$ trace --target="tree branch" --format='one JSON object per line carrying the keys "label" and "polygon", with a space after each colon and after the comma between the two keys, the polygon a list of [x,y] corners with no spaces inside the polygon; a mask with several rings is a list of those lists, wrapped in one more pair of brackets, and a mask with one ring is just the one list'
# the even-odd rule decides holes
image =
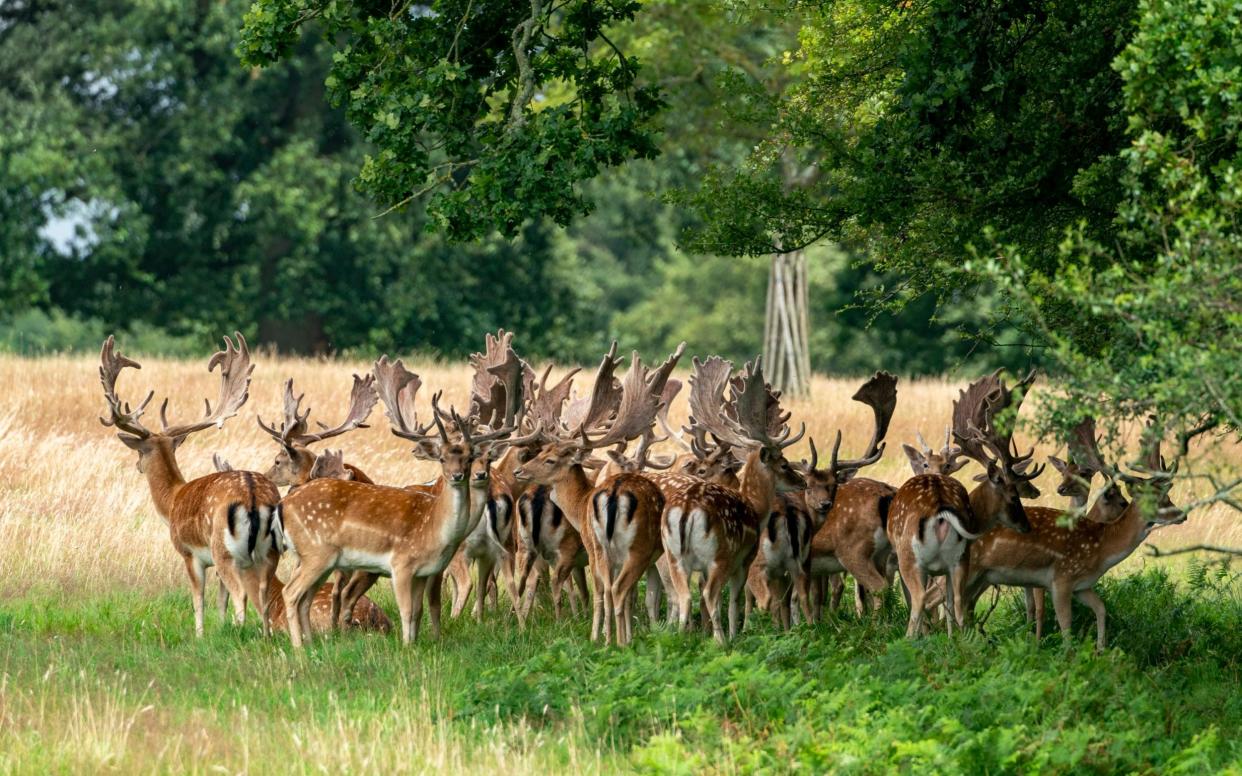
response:
{"label": "tree branch", "polygon": [[1242,548],[1231,548],[1214,545],[1196,544],[1172,550],[1165,550],[1153,545],[1148,545],[1146,548],[1150,557],[1160,558],[1200,551],[1242,556]]}

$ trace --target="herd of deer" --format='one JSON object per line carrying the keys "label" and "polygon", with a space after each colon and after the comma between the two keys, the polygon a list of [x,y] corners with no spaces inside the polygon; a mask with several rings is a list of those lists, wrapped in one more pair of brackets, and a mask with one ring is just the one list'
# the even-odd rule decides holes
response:
{"label": "herd of deer", "polygon": [[[264,633],[287,628],[293,646],[302,646],[313,633],[344,627],[389,630],[386,614],[364,594],[380,575],[391,577],[404,642],[416,640],[425,596],[433,635],[439,636],[443,577],[452,579],[452,615],[462,613],[473,590],[476,618],[505,584],[519,625],[529,616],[540,580],[547,577],[557,618],[564,593],[573,611],[593,600],[592,639],[629,643],[638,581],[647,579],[646,609],[655,623],[667,590],[667,617],[687,629],[692,619],[691,581],[699,577],[701,617],[719,642],[734,637],[753,605],[767,608],[777,626],[820,619],[825,601],[838,605],[846,573],[854,578],[858,613],[875,604],[897,571],[910,608],[908,637],[928,629],[926,613],[943,604],[948,629],[970,627],[977,600],[989,586],[1022,586],[1039,633],[1045,591],[1050,591],[1058,625],[1068,637],[1073,597],[1095,611],[1098,647],[1105,643],[1104,604],[1092,588],[1101,575],[1132,553],[1155,526],[1186,520],[1168,498],[1173,473],[1160,456],[1158,433],[1145,434],[1143,465],[1128,474],[1102,460],[1092,422],[1080,423],[1066,461],[1049,458],[1063,478],[1057,492],[1071,500],[1066,511],[1022,503],[1040,494],[1032,482],[1044,469],[1019,452],[1008,430],[1034,374],[1010,388],[996,372],[971,384],[954,403],[943,448],[903,446],[915,474],[898,488],[857,474],[881,459],[896,400],[896,377],[879,371],[852,396],[874,413],[874,430],[861,458],[840,459],[841,430],[825,462],[810,439],[810,459],[791,463],[784,451],[801,439],[756,361],[734,375],[731,363],[716,357],[692,361],[688,427],[674,432],[666,412],[683,385],[671,376],[683,348],[652,369],[634,355],[624,379],[617,379],[616,343],[601,361],[589,394],[571,395],[576,369],[549,387],[550,366],[540,377],[513,351],[510,334],[500,331],[472,361],[473,375],[468,413],[442,409],[438,392],[420,422],[415,400],[422,381],[400,362],[381,357],[366,377],[355,376],[345,421],[313,431],[289,380],[280,423],[258,423],[280,449],[266,474],[235,470],[216,456],[216,472],[187,482],[177,465],[176,450],[188,436],[235,416],[246,401],[253,366],[240,333],[208,362],[220,371],[220,397],[198,422],[169,426],[165,399],[157,432],[140,422],[154,392],[133,408],[118,397],[115,383],[124,368],[140,366],[116,351],[112,336],[102,346],[100,374],[109,413],[103,419],[133,451],[190,579],[197,635],[203,635],[205,569],[217,568],[222,614],[232,600],[235,621],[244,622],[249,601],[261,615]],[[378,486],[338,452],[313,453],[310,446],[360,427],[381,401],[393,434],[414,443],[415,457],[440,464],[441,475],[429,484]],[[983,467],[971,491],[951,476],[969,461]],[[650,456],[651,446],[670,439],[685,450],[675,458]],[[282,585],[275,572],[282,554],[294,561],[288,583]],[[1089,510],[1085,507],[1097,473],[1107,482]],[[727,584],[728,620],[720,613]]]}

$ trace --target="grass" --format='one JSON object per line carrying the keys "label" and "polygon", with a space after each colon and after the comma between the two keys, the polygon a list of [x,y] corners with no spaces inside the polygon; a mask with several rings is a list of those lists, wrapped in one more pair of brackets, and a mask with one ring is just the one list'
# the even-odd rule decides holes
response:
{"label": "grass", "polygon": [[[1091,654],[1087,611],[1077,611],[1078,643],[1066,654],[1055,637],[1037,646],[1025,632],[1016,595],[1006,595],[983,635],[903,641],[904,608],[891,599],[881,617],[858,622],[847,616],[781,636],[760,619],[726,650],[702,638],[642,629],[632,651],[608,650],[587,643],[585,622],[552,622],[543,614],[523,633],[506,616],[447,622],[444,640],[403,650],[394,637],[341,635],[294,656],[283,637],[268,641],[210,617],[206,639],[195,640],[183,573],[130,454],[95,420],[102,406],[93,359],[0,357],[0,695],[0,772],[340,771],[823,772],[1154,772],[1242,770],[1240,670],[1242,611],[1237,578],[1181,558],[1171,571],[1138,553],[1104,584],[1112,650]],[[205,474],[216,451],[240,467],[264,469],[276,448],[252,421],[252,413],[277,414],[281,380],[292,375],[318,418],[331,422],[342,412],[351,374],[367,365],[258,357],[251,404],[223,430],[198,433],[178,453],[186,476]],[[901,383],[890,454],[868,474],[897,483],[909,472],[895,444],[943,427],[957,383],[936,380]],[[816,378],[814,399],[790,405],[819,440],[846,427],[845,454],[854,454],[870,430],[866,410],[847,400],[858,381]],[[121,380],[124,396],[174,388],[171,415],[186,418],[215,387],[202,363],[153,360]],[[411,482],[431,475],[375,416],[374,426],[341,440],[348,458],[382,482]],[[1242,545],[1242,521],[1222,507],[1196,511],[1187,523],[1156,535],[1167,548],[1199,542]],[[462,405],[469,381],[462,367],[422,363],[412,366],[450,401]],[[1213,454],[1232,465],[1239,450],[1224,447]],[[1044,503],[1058,503],[1046,473]],[[395,608],[386,587],[377,600],[392,613]]]}

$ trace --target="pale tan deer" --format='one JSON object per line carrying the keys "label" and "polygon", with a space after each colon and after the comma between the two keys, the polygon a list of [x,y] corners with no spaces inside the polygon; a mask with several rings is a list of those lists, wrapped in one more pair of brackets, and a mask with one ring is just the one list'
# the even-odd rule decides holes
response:
{"label": "pale tan deer", "polygon": [[908,444],[903,444],[902,447],[911,465],[914,475],[933,474],[951,475],[961,469],[969,462],[967,458],[963,457],[961,448],[953,446],[950,441],[951,427],[946,427],[944,444],[939,452],[934,451],[924,440],[920,432],[915,432],[920,449],[916,449]]}
{"label": "pale tan deer", "polygon": [[190,434],[215,426],[236,415],[247,399],[252,367],[244,338],[237,332],[235,345],[225,337],[225,349],[215,354],[208,363],[209,372],[220,366],[220,391],[214,411],[208,401],[203,419],[179,426],[167,423],[167,398],[160,407],[160,432],[149,431],[139,420],[155,394],[152,390],[136,408],[122,402],[116,391],[117,378],[126,367],[139,369],[141,365],[116,351],[112,335],[102,345],[100,375],[108,414],[101,422],[118,430],[118,438],[139,455],[138,470],[146,476],[156,510],[168,525],[173,547],[183,559],[191,587],[197,637],[204,632],[204,589],[206,568],[215,566],[226,587],[232,594],[236,622],[244,623],[247,599],[259,610],[265,635],[271,631],[267,605],[270,582],[277,562],[270,522],[280,497],[274,485],[260,474],[243,471],[216,472],[187,482],[177,463],[176,450]]}
{"label": "pale tan deer", "polygon": [[516,475],[552,487],[551,496],[582,536],[596,584],[592,639],[598,638],[602,627],[604,642],[610,642],[615,628],[617,644],[627,644],[631,637],[631,591],[662,552],[659,525],[664,499],[658,488],[640,474],[621,472],[594,488],[582,465],[592,450],[613,446],[648,435],[661,405],[668,376],[682,353],[683,345],[657,370],[645,369],[635,352],[630,369],[617,394],[611,375],[616,365],[615,344],[602,362],[590,400],[581,413],[572,414],[552,436],[552,440],[529,463],[523,465]]}
{"label": "pale tan deer", "polygon": [[[1090,463],[1113,480],[1125,481],[1132,501],[1109,523],[1083,518],[1069,524],[1071,516],[1058,509],[1027,507],[1032,529],[1027,534],[1001,528],[982,538],[971,550],[971,573],[966,592],[971,601],[990,585],[1013,585],[1050,590],[1059,627],[1068,643],[1072,621],[1071,598],[1076,598],[1093,611],[1096,621],[1096,647],[1102,651],[1106,643],[1105,605],[1093,587],[1107,571],[1130,555],[1156,527],[1184,522],[1187,515],[1170,501],[1169,492],[1177,466],[1167,466],[1159,451],[1164,429],[1153,424],[1143,436],[1144,453],[1139,476],[1126,474],[1095,459]],[[1182,456],[1191,438],[1202,430],[1183,435]]]}
{"label": "pale tan deer", "polygon": [[[316,591],[328,574],[337,569],[360,570],[391,577],[401,617],[402,640],[408,644],[416,639],[427,582],[442,573],[465,536],[475,527],[483,512],[489,485],[486,469],[472,473],[472,463],[513,429],[508,424],[496,431],[474,435],[470,432],[478,418],[463,419],[454,412],[447,418],[438,405],[438,397],[432,399],[432,423],[417,425],[413,402],[421,381],[399,361],[393,363],[383,356],[375,365],[376,384],[394,435],[415,442],[417,454],[440,463],[442,474],[430,490],[410,490],[342,480],[314,480],[296,490],[280,504],[277,537],[297,564],[285,591],[286,609],[299,615],[290,619],[290,639],[299,648],[310,635],[309,609]],[[439,636],[433,603],[432,635]],[[445,423],[453,424],[456,438],[449,438]],[[346,597],[341,607],[348,612],[354,602]]]}
{"label": "pale tan deer", "polygon": [[[756,553],[761,522],[769,518],[780,494],[802,490],[807,483],[785,458],[783,450],[800,440],[806,428],[792,436],[777,396],[764,382],[759,359],[747,366],[736,381],[730,382],[731,364],[713,356],[703,363],[695,359],[690,398],[693,422],[703,426],[723,442],[750,451],[739,478],[740,487],[737,491],[681,474],[652,473],[649,477],[661,487],[666,501],[661,530],[682,628],[688,627],[690,615],[690,578],[697,573],[703,574],[702,599],[716,639],[723,644],[726,638],[719,610],[724,584],[730,584],[728,638],[737,636],[747,573]],[[727,385],[733,394],[727,403],[724,394]]]}
{"label": "pale tan deer", "polygon": [[[463,611],[475,586],[469,570],[473,567],[476,573],[478,589],[474,610],[476,620],[481,620],[486,599],[497,569],[506,577],[511,596],[516,597],[512,568],[516,534],[513,528],[515,501],[508,477],[490,476],[489,492],[482,520],[465,539],[446,571],[454,583],[451,613],[455,618]],[[512,347],[512,333],[501,330],[495,335],[487,334],[484,352],[472,354],[470,361],[474,372],[471,391],[471,414],[481,419],[482,425],[493,430],[504,424],[511,401],[520,406],[524,401],[524,386],[534,382],[533,371],[519,359]],[[476,461],[475,467],[491,467],[501,449],[492,449]],[[512,385],[522,392],[515,397],[508,395]],[[523,410],[518,410],[516,422],[520,423]]]}

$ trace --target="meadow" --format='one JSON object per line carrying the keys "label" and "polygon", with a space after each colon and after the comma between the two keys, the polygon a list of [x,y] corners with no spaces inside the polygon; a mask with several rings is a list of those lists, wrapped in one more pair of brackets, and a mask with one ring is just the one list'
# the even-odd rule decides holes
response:
{"label": "meadow", "polygon": [[[760,616],[726,649],[703,637],[640,627],[632,650],[589,644],[585,620],[553,621],[545,605],[524,632],[503,612],[448,622],[442,640],[402,648],[395,636],[342,634],[293,655],[283,634],[264,641],[253,623],[240,630],[211,613],[205,639],[195,640],[184,574],[130,453],[96,420],[103,405],[93,357],[0,358],[0,772],[322,772],[359,771],[792,772],[1200,772],[1242,769],[1242,592],[1235,569],[1185,556],[1157,560],[1139,552],[1111,573],[1101,591],[1109,609],[1109,650],[1093,654],[1086,609],[1076,611],[1077,642],[1066,652],[1056,634],[1037,645],[1025,627],[1017,594],[1004,595],[982,633],[904,641],[905,606],[891,593],[880,616],[858,620],[848,611],[780,635]],[[187,478],[208,472],[215,452],[240,468],[265,469],[277,451],[252,416],[276,417],[282,380],[291,377],[318,419],[331,422],[343,412],[351,375],[369,363],[287,359],[258,355],[249,405],[222,430],[197,433],[178,452]],[[910,472],[898,445],[921,431],[930,443],[942,437],[952,399],[964,381],[901,381],[885,459],[867,474],[897,484]],[[845,454],[860,451],[870,428],[869,412],[848,398],[860,381],[819,377],[810,400],[789,402],[795,416],[825,445],[838,427],[846,428]],[[143,370],[122,377],[122,394],[135,400],[150,387],[171,398],[171,418],[189,418],[216,389],[203,361],[143,360]],[[380,482],[407,483],[432,476],[375,413],[368,428],[340,440],[347,457]],[[1242,520],[1224,505],[1197,509],[1185,524],[1158,531],[1149,542],[1168,549],[1199,543],[1242,546]],[[470,381],[464,365],[409,364],[450,403],[464,404]],[[1051,468],[1041,479],[1042,503],[1058,504]],[[1215,462],[1236,463],[1239,450],[1216,449]],[[1201,494],[1182,486],[1173,499],[1185,504]],[[375,598],[393,613],[392,595],[385,586]],[[684,420],[684,398],[671,415]]]}

